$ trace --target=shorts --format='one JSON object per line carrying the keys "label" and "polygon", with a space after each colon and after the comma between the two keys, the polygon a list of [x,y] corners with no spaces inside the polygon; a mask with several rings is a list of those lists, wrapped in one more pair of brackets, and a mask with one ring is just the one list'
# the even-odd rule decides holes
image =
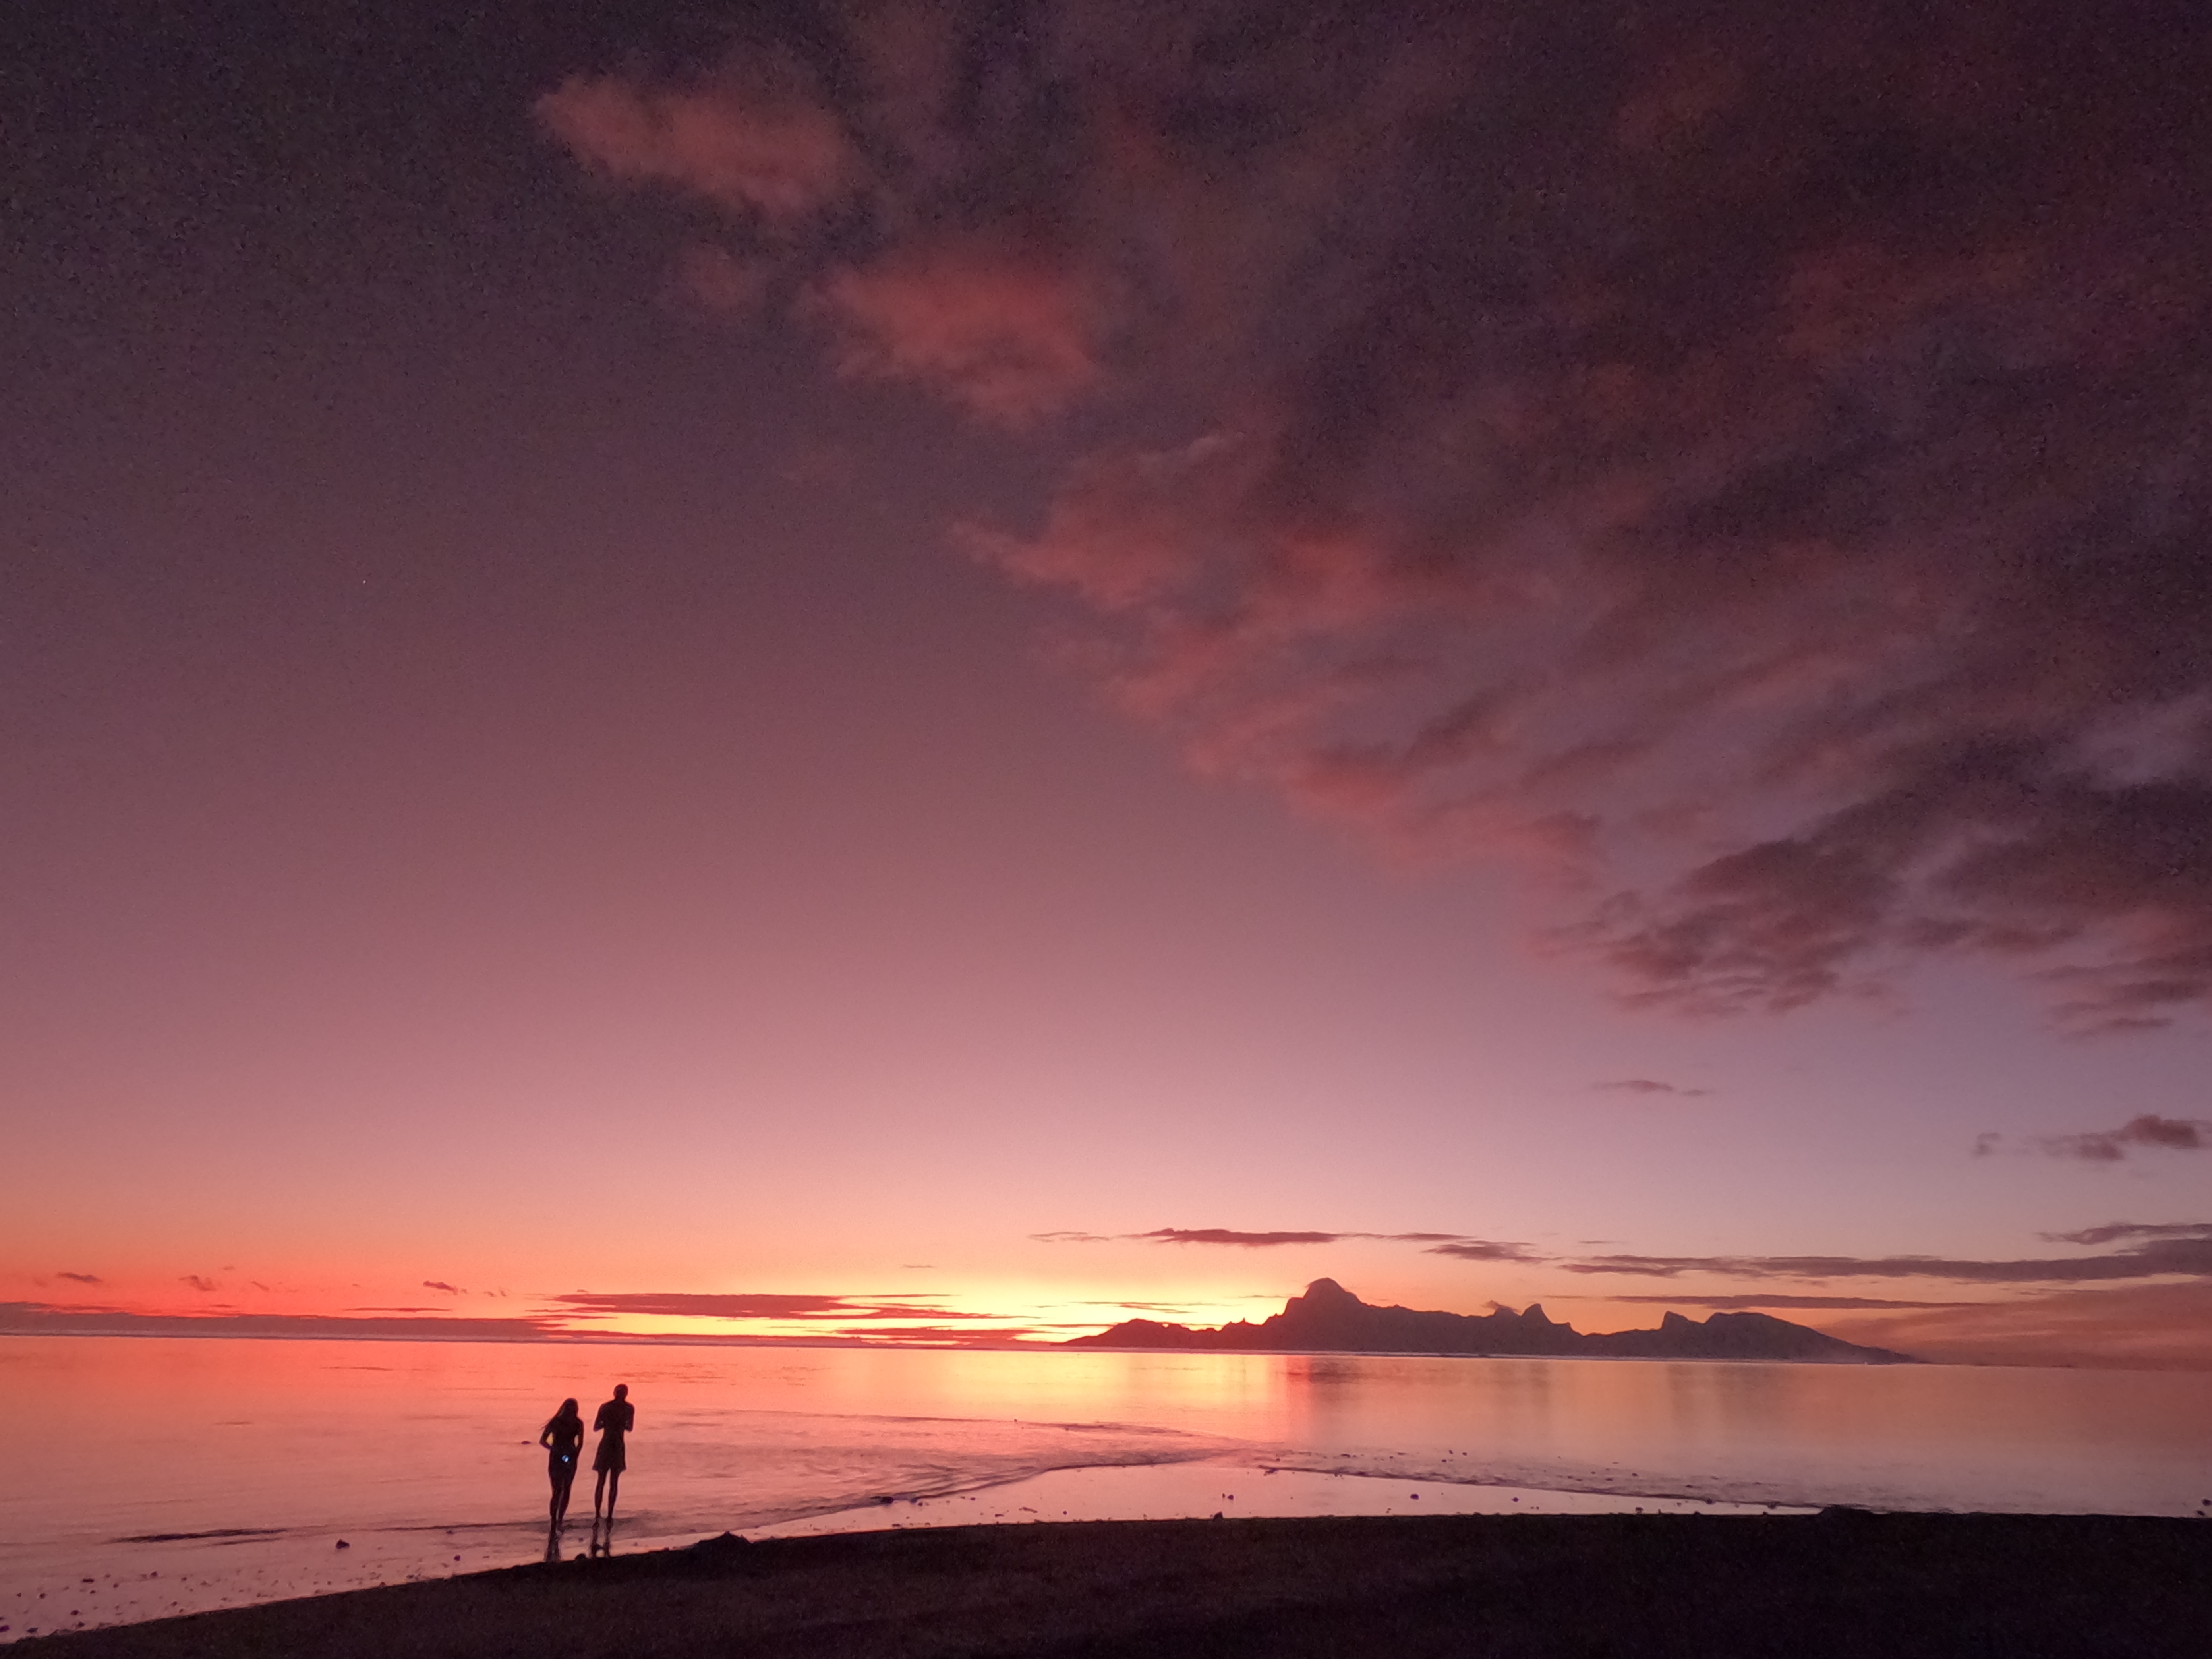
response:
{"label": "shorts", "polygon": [[622,1473],[626,1468],[626,1455],[623,1442],[619,1437],[610,1436],[603,1438],[596,1452],[593,1466],[594,1471],[601,1473]]}

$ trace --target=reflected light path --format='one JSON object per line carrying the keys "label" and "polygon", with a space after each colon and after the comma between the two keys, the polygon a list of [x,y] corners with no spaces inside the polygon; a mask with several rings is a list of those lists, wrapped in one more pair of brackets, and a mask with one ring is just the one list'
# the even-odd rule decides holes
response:
{"label": "reflected light path", "polygon": [[[1818,1505],[2189,1515],[2203,1512],[2212,1455],[2212,1378],[2201,1374],[1401,1357],[106,1338],[0,1339],[0,1413],[39,1429],[19,1438],[16,1478],[0,1492],[0,1620],[15,1635],[541,1559],[546,1547],[544,1422],[564,1395],[592,1406],[624,1382],[639,1412],[614,1547],[619,1552],[734,1531],[1086,1516]],[[588,1505],[561,1546],[580,1553]]]}

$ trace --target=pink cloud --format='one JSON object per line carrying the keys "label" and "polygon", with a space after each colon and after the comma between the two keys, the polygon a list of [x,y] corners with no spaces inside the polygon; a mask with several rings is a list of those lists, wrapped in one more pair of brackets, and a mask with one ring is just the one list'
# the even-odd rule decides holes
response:
{"label": "pink cloud", "polygon": [[781,222],[799,220],[858,186],[860,163],[836,117],[806,94],[798,75],[777,65],[720,80],[669,87],[630,76],[573,76],[538,100],[537,112],[547,128],[588,166],[617,181],[670,185],[726,207]]}
{"label": "pink cloud", "polygon": [[1103,310],[1085,280],[1064,261],[1036,252],[985,242],[951,240],[907,246],[869,264],[831,270],[813,289],[805,309],[828,325],[835,341],[838,371],[849,377],[915,381],[939,388],[981,416],[1016,428],[1058,411],[1097,380]]}
{"label": "pink cloud", "polygon": [[1053,501],[1042,532],[1031,538],[970,526],[968,546],[981,558],[1025,582],[1068,589],[1103,611],[1121,613],[1163,598],[1203,568],[1189,538],[1193,522],[1219,508],[1220,480],[1235,445],[1226,435],[1209,434],[1173,452],[1129,451],[1090,458],[1079,465]]}
{"label": "pink cloud", "polygon": [[843,376],[915,384],[999,426],[1029,430],[1084,402],[1090,444],[1033,520],[964,529],[966,544],[1013,579],[1060,591],[1086,631],[1081,660],[1117,706],[1169,732],[1196,769],[1275,791],[1294,809],[1353,825],[1395,858],[1509,860],[1550,877],[1558,919],[1543,938],[1607,964],[1632,1002],[1706,1016],[1887,992],[1912,958],[1969,955],[2033,981],[2070,1027],[2136,1030],[2212,1003],[2212,594],[2200,566],[2212,519],[2212,403],[2194,369],[2212,325],[2199,203],[2212,191],[2212,112],[2188,69],[2206,24],[2115,25],[2049,0],[1971,16],[1841,3],[1802,27],[1747,0],[1688,17],[1660,9],[1605,29],[1485,3],[1371,17],[1231,3],[1127,18],[1046,3],[1024,53],[999,52],[994,13],[969,4],[875,10],[848,29],[836,116],[791,67],[688,82],[576,78],[547,96],[542,115],[589,166],[775,223],[789,282]]}

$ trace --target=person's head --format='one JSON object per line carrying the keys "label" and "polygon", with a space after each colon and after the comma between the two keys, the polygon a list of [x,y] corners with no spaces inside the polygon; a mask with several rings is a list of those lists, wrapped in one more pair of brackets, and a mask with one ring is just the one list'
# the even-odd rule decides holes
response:
{"label": "person's head", "polygon": [[556,1418],[566,1419],[580,1416],[579,1402],[574,1398],[562,1400],[556,1414]]}
{"label": "person's head", "polygon": [[625,1400],[629,1391],[626,1383],[617,1383],[613,1389],[614,1398],[618,1401]]}

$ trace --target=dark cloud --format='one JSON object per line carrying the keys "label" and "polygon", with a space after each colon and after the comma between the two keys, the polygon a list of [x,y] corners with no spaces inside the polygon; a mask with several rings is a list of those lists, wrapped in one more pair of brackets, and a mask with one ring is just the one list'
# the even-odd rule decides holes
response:
{"label": "dark cloud", "polygon": [[179,1277],[178,1282],[203,1293],[210,1293],[219,1288],[215,1281],[198,1274],[186,1274]]}
{"label": "dark cloud", "polygon": [[2057,1284],[2148,1279],[2166,1274],[2212,1279],[2212,1224],[2191,1228],[2161,1229],[2129,1249],[2100,1256],[2051,1259],[1981,1260],[1916,1256],[1863,1257],[1826,1256],[1665,1256],[1619,1254],[1559,1262],[1561,1270],[1573,1273],[1672,1278],[1686,1272],[1731,1279],[1928,1278],[1990,1284]]}
{"label": "dark cloud", "polygon": [[[535,1317],[455,1318],[432,1310],[359,1310],[344,1316],[297,1316],[228,1312],[199,1315],[147,1315],[112,1310],[61,1307],[30,1302],[0,1303],[0,1334],[214,1336],[213,1337],[316,1337],[349,1340],[467,1340],[467,1341],[603,1341],[599,1332],[574,1328],[558,1315]],[[976,1328],[973,1326],[948,1322],[896,1327],[861,1324],[842,1328],[825,1327],[799,1337],[686,1334],[678,1337],[623,1334],[624,1343],[662,1341],[735,1346],[861,1345],[870,1340],[993,1346],[1021,1340],[1030,1328]],[[928,1309],[892,1307],[848,1309],[844,1316],[916,1316],[933,1322],[959,1322],[982,1317]]]}
{"label": "dark cloud", "polygon": [[1468,1255],[1474,1259],[1518,1259],[1522,1257],[1487,1254],[1492,1252],[1518,1251],[1522,1246],[1492,1244],[1452,1233],[1415,1231],[1389,1233],[1299,1230],[1256,1231],[1219,1228],[1187,1229],[1164,1227],[1142,1232],[1117,1235],[1100,1235],[1080,1231],[1059,1231],[1030,1235],[1035,1241],[1051,1243],[1139,1242],[1158,1243],[1216,1245],[1249,1249],[1331,1244],[1348,1241],[1372,1241],[1435,1244],[1440,1248],[1433,1253]]}
{"label": "dark cloud", "polygon": [[1417,858],[1517,860],[1553,878],[1570,911],[1552,938],[1612,963],[1633,1000],[1701,1014],[1779,1009],[1886,986],[1912,957],[1972,955],[2033,977],[2071,1026],[2119,1031],[2160,1024],[2212,995],[2212,592],[2201,562],[2212,517],[2212,12],[2180,0],[2093,9],[2042,0],[1914,8],[1849,0],[1802,15],[1751,0],[1638,9],[1219,1],[1001,5],[861,9],[683,75],[578,73],[540,103],[546,128],[599,174],[678,192],[720,218],[715,281],[816,331],[834,373],[915,384],[1003,427],[1053,429],[1053,454],[1082,451],[1034,523],[971,527],[969,545],[1016,579],[1059,589],[1097,620],[1100,678],[1116,703],[1173,732],[1201,771],[1261,783]]}
{"label": "dark cloud", "polygon": [[1148,1242],[1256,1248],[1334,1243],[1357,1235],[1305,1231],[1250,1231],[1216,1228],[1197,1229],[1162,1228],[1127,1237]]}
{"label": "dark cloud", "polygon": [[2195,1238],[2212,1235],[2212,1224],[2152,1224],[2114,1223],[2070,1232],[2043,1233],[2038,1236],[2049,1242],[2074,1243],[2087,1246],[2100,1245],[2124,1239]]}
{"label": "dark cloud", "polygon": [[706,1318],[794,1321],[908,1318],[955,1321],[988,1318],[992,1316],[957,1312],[926,1305],[933,1297],[878,1297],[869,1296],[642,1292],[620,1293],[574,1292],[550,1298],[564,1310],[579,1314],[647,1315]]}
{"label": "dark cloud", "polygon": [[2154,1114],[2137,1116],[2116,1130],[2045,1138],[2039,1143],[2044,1151],[2053,1156],[2106,1163],[2121,1160],[2132,1146],[2177,1151],[2204,1150],[2212,1133],[2212,1123],[2201,1120],[2169,1119]]}
{"label": "dark cloud", "polygon": [[55,1277],[74,1283],[88,1286],[102,1285],[105,1281],[96,1274],[64,1271],[57,1273]]}
{"label": "dark cloud", "polygon": [[[2050,1156],[2096,1164],[2110,1164],[2124,1160],[2130,1148],[2150,1148],[2171,1151],[2198,1151],[2212,1145],[2212,1121],[2169,1118],[2154,1114],[2140,1115],[2117,1129],[2034,1138],[2028,1145]],[[2004,1146],[2006,1138],[1991,1131],[1977,1137],[1973,1151],[1976,1157],[1992,1156]]]}
{"label": "dark cloud", "polygon": [[[1622,1251],[1574,1256],[1541,1254],[1523,1243],[1445,1234],[1163,1228],[1143,1233],[1109,1236],[1079,1233],[1037,1235],[1040,1238],[1089,1242],[1123,1241],[1261,1249],[1364,1240],[1423,1243],[1425,1253],[1473,1262],[1542,1265],[1571,1274],[1674,1279],[1686,1273],[1733,1280],[1931,1278],[1964,1283],[2033,1285],[2132,1280],[2172,1275],[2212,1278],[2212,1224],[2117,1224],[2078,1233],[2041,1235],[2049,1240],[2088,1245],[2127,1242],[2129,1248],[2099,1256],[2056,1259],[1979,1260],[1914,1255],[1874,1257],[1821,1255],[1661,1255]],[[1936,1307],[1948,1304],[1873,1302],[1863,1298],[1741,1294],[1693,1300],[1710,1306]],[[1628,1295],[1606,1299],[1663,1301],[1668,1297]]]}
{"label": "dark cloud", "polygon": [[1547,1259],[1529,1252],[1525,1246],[1517,1243],[1467,1239],[1432,1244],[1425,1253],[1449,1256],[1463,1260],[1486,1261],[1540,1261]]}
{"label": "dark cloud", "polygon": [[1982,1304],[1969,1302],[1904,1300],[1838,1296],[1797,1295],[1754,1295],[1698,1296],[1684,1294],[1650,1295],[1638,1294],[1607,1297],[1606,1300],[1622,1303],[1694,1306],[1730,1310],[1784,1308],[1802,1310],[1935,1310],[1976,1307]]}
{"label": "dark cloud", "polygon": [[1646,1096],[1671,1096],[1688,1098],[1709,1096],[1712,1092],[1710,1089],[1681,1086],[1659,1080],[1641,1078],[1597,1082],[1590,1086],[1595,1091],[1628,1093]]}
{"label": "dark cloud", "polygon": [[0,1332],[25,1334],[311,1337],[396,1340],[530,1340],[558,1339],[563,1333],[550,1322],[530,1318],[472,1319],[442,1316],[369,1316],[246,1314],[158,1315],[15,1302],[0,1304]]}
{"label": "dark cloud", "polygon": [[442,1281],[426,1280],[422,1282],[422,1287],[452,1295],[458,1295],[465,1293],[457,1287],[448,1283]]}

